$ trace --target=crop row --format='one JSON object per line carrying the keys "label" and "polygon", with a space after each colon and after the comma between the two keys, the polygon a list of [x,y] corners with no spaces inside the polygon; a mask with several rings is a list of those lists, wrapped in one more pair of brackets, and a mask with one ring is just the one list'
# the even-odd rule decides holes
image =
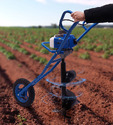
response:
{"label": "crop row", "polygon": [[15,58],[14,54],[9,51],[8,51],[4,48],[0,46],[0,52],[4,54],[8,59],[15,59]]}
{"label": "crop row", "polygon": [[[1,42],[14,50],[16,50],[26,55],[30,55],[30,58],[32,58],[37,61],[38,61],[42,64],[47,64],[47,59],[42,57],[38,56],[35,55],[35,58],[31,56],[35,54],[30,54],[30,52],[28,52],[25,48],[21,48],[20,45],[9,42],[6,41],[2,39],[1,41],[0,39],[0,43]],[[5,55],[7,55],[5,56],[9,59],[15,59],[15,56],[13,54],[2,47],[0,47],[0,52],[1,52]]]}
{"label": "crop row", "polygon": [[[27,42],[31,44],[27,46],[31,48],[32,48],[32,44],[34,44],[38,47],[33,48],[36,50],[42,52],[40,53],[48,54],[48,51],[44,49],[42,49],[41,42],[44,41],[49,41],[49,38],[55,35],[56,34],[58,34],[58,29],[56,28],[17,28],[11,27],[7,28],[1,27],[0,30],[0,37],[2,38],[6,38],[10,41],[11,41],[18,45],[14,45],[14,48],[18,46],[19,45],[24,43],[22,42]],[[74,47],[74,51],[79,51],[79,49],[83,49],[87,51],[101,52],[103,53],[102,56],[103,58],[107,58],[112,55],[113,55],[113,39],[112,37],[113,33],[113,29],[94,28],[93,28],[78,44],[78,45]],[[74,34],[77,39],[84,31],[84,29],[80,28],[75,28],[72,33],[73,34]],[[24,51],[22,48],[22,50],[19,48],[20,51]],[[85,53],[86,55],[88,54],[86,53]],[[12,44],[11,46],[13,46]]]}
{"label": "crop row", "polygon": [[[50,37],[55,36],[53,35],[58,34],[58,29],[56,28],[57,29],[49,28],[39,28],[41,29],[37,28],[0,28],[0,33],[2,38],[3,37],[7,38],[11,41],[17,42],[18,40],[23,41],[25,41],[29,43],[37,44],[42,42],[43,41],[48,41]],[[113,41],[112,36],[113,29],[112,29],[95,28],[91,30],[81,41],[85,42],[86,43],[93,43],[98,44],[98,43],[102,44],[111,43],[109,44],[113,45]],[[73,34],[74,34],[77,39],[84,31],[82,28],[75,28],[72,33]]]}

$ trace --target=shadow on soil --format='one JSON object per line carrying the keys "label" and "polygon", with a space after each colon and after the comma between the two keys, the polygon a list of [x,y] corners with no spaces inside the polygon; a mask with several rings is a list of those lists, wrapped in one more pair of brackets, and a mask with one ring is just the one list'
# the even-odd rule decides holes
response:
{"label": "shadow on soil", "polygon": [[103,122],[109,125],[112,125],[113,123],[110,122],[103,117],[102,117],[96,113],[91,109],[84,104],[81,104],[81,111],[87,111],[85,110],[89,111],[90,114],[95,115],[93,116],[98,118]]}
{"label": "shadow on soil", "polygon": [[43,122],[43,120],[41,120],[41,116],[39,116],[33,107],[30,107],[26,109],[28,110],[31,115],[32,113],[33,118],[36,119],[37,124],[44,125]]}

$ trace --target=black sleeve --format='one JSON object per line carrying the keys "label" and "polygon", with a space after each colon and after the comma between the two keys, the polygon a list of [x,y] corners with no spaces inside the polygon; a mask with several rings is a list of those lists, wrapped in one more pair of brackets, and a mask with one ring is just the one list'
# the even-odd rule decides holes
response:
{"label": "black sleeve", "polygon": [[113,4],[107,4],[109,5],[105,5],[103,6],[90,9],[84,11],[85,17],[86,22],[89,23],[94,23],[109,22],[113,22]]}

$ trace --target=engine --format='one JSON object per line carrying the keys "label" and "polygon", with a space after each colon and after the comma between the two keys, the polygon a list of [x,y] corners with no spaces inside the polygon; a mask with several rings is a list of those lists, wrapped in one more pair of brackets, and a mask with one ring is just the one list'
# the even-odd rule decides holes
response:
{"label": "engine", "polygon": [[[66,34],[62,33],[56,35],[55,36],[50,38],[50,46],[51,48],[55,48],[58,49],[63,41],[64,41]],[[73,47],[77,44],[76,39],[74,36],[75,35],[69,35],[69,36],[63,48],[64,49],[72,49],[72,47]]]}

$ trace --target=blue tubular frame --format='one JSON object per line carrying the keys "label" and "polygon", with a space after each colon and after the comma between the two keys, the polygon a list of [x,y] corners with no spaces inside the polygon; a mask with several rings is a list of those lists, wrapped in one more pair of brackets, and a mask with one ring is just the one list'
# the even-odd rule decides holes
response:
{"label": "blue tubular frame", "polygon": [[[66,35],[63,42],[61,44],[58,50],[51,50],[44,44],[48,44],[51,42],[42,42],[42,46],[48,50],[49,52],[54,53],[54,54],[48,63],[45,67],[41,74],[30,83],[24,88],[20,91],[18,95],[20,95],[24,92],[31,86],[33,86],[43,78],[51,72],[52,72],[57,65],[61,62],[61,58],[57,59],[55,59],[58,54],[61,54],[65,52],[63,51],[62,50],[62,49],[66,43],[67,40],[72,31],[76,26],[79,22],[75,22],[70,28],[69,30],[65,29],[62,24],[62,22],[66,13],[70,13],[71,15],[72,11],[68,10],[66,11],[64,11],[61,17],[59,24],[61,28],[65,31],[66,31],[67,34]],[[79,42],[81,38],[83,38],[85,34],[87,34],[89,31],[90,30],[96,25],[98,24],[96,23],[95,23],[90,26],[88,27],[90,28],[87,28],[84,26],[85,22],[83,22],[83,27],[85,30],[85,32],[75,41]],[[47,72],[48,67],[53,63],[55,63],[55,65],[48,71]]]}
{"label": "blue tubular frame", "polygon": [[83,21],[83,27],[85,30],[85,32],[75,41],[79,42],[91,29],[99,23],[95,23],[90,26],[87,28],[84,26],[85,21],[84,23]]}
{"label": "blue tubular frame", "polygon": [[45,44],[49,44],[49,42],[45,42],[41,43],[42,46],[49,51],[49,52],[54,53],[57,51],[55,50],[51,50],[46,46],[45,45]]}
{"label": "blue tubular frame", "polygon": [[[42,72],[39,76],[33,80],[31,83],[29,83],[25,88],[22,89],[22,91],[19,92],[19,95],[21,95],[23,92],[26,91],[30,86],[34,86],[36,83],[39,82],[42,78],[44,78],[45,76],[48,75],[48,74],[53,71],[56,66],[61,62],[61,58],[58,59],[55,59],[58,54],[55,53],[46,66],[45,66],[44,70]],[[46,72],[48,68],[51,65],[51,63],[55,63],[56,62],[56,64],[48,72]],[[46,73],[45,72],[46,72]]]}

